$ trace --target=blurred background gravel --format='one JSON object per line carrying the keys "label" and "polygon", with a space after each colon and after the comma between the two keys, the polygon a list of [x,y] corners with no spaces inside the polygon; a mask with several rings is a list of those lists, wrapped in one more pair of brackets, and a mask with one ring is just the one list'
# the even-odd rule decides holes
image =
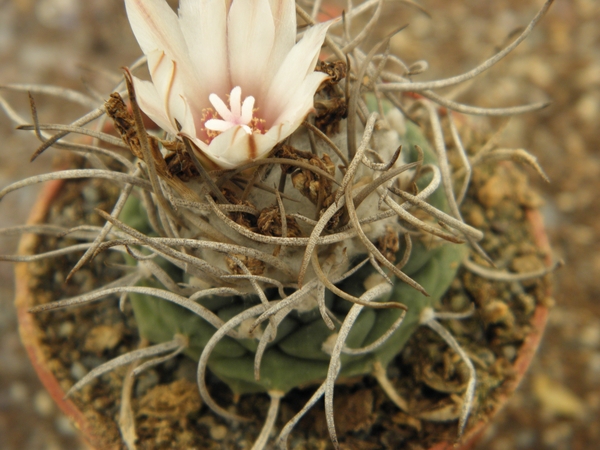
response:
{"label": "blurred background gravel", "polygon": [[[480,448],[495,450],[528,449],[592,449],[600,442],[600,288],[600,206],[597,199],[600,188],[600,2],[596,0],[558,0],[533,35],[510,56],[469,86],[456,100],[483,106],[508,106],[550,98],[554,103],[543,111],[513,118],[502,138],[502,146],[528,148],[538,159],[552,181],[549,186],[531,174],[545,201],[544,212],[556,258],[563,258],[568,265],[556,274],[556,301],[543,345],[525,382],[490,430]],[[0,83],[47,83],[80,90],[95,68],[114,72],[140,55],[127,23],[121,0],[0,0]],[[410,22],[410,26],[393,40],[394,51],[408,62],[426,58],[431,67],[420,79],[452,76],[478,65],[506,42],[510,33],[526,25],[540,7],[543,0],[421,0],[420,4],[431,14],[430,18],[392,0],[386,3],[386,17],[393,17],[396,26]],[[0,450],[53,450],[81,448],[74,429],[55,407],[33,373],[17,335],[13,303],[12,265],[3,262],[0,266]],[[51,150],[31,164],[28,161],[38,142],[26,132],[16,132],[8,119],[0,112],[0,187],[25,177],[47,171],[57,151]],[[0,205],[0,228],[24,222],[38,190],[33,187],[9,195]],[[36,100],[42,122],[67,123],[85,112],[55,99],[37,95]],[[28,116],[27,96],[0,90],[0,94],[9,100],[23,115]],[[15,252],[15,238],[0,239],[0,255]]]}

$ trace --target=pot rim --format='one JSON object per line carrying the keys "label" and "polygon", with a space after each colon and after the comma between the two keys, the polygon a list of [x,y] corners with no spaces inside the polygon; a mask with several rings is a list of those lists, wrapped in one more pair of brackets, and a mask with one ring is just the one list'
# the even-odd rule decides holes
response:
{"label": "pot rim", "polygon": [[[15,305],[17,312],[19,334],[32,365],[44,387],[62,412],[69,417],[89,445],[95,448],[106,448],[106,443],[97,427],[93,426],[80,409],[69,399],[65,398],[65,392],[49,367],[49,361],[40,345],[42,333],[29,310],[32,305],[32,294],[29,288],[30,272],[28,268],[28,263],[16,263],[15,268]],[[44,221],[52,202],[60,192],[64,184],[64,180],[53,180],[46,184],[41,190],[28,218],[26,224],[35,224]],[[22,234],[18,248],[18,255],[31,254],[41,238],[33,233]]]}
{"label": "pot rim", "polygon": [[[19,334],[31,362],[40,380],[61,411],[70,419],[79,430],[87,443],[94,448],[105,448],[115,442],[109,442],[105,431],[93,425],[88,417],[69,399],[65,398],[65,392],[49,367],[48,360],[39,345],[43,332],[37,325],[29,309],[32,304],[32,294],[29,288],[30,272],[27,267],[28,263],[16,263],[15,268],[15,286],[16,291],[15,304],[19,326]],[[504,382],[503,392],[487,416],[487,420],[480,420],[467,431],[458,442],[439,442],[431,446],[428,450],[467,450],[473,448],[481,438],[491,418],[497,415],[520,384],[540,344],[548,318],[549,310],[547,306],[538,303],[530,320],[531,331],[521,345],[517,353],[517,357],[513,365],[515,376]],[[52,202],[60,192],[66,180],[53,180],[43,187],[32,209],[27,221],[29,225],[44,221]],[[536,246],[545,253],[545,265],[550,266],[552,261],[549,241],[545,229],[541,212],[537,209],[525,209],[526,217],[529,223]],[[31,254],[41,238],[35,234],[27,233],[21,237],[18,248],[18,255]]]}

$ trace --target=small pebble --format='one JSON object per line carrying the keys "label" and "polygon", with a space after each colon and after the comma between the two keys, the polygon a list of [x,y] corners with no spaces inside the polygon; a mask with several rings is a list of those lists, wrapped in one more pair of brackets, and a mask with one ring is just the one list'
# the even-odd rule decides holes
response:
{"label": "small pebble", "polygon": [[55,422],[55,426],[59,433],[65,436],[73,436],[77,435],[78,431],[77,430],[69,419],[65,416],[61,414],[56,418]]}
{"label": "small pebble", "polygon": [[516,272],[521,273],[527,273],[537,271],[544,267],[542,262],[537,255],[533,254],[529,254],[521,256],[515,257],[512,263],[512,267]]}
{"label": "small pebble", "polygon": [[516,356],[517,351],[515,347],[513,346],[504,346],[502,349],[503,354],[505,358],[509,361],[513,361]]}
{"label": "small pebble", "polygon": [[22,382],[18,381],[11,384],[9,392],[10,398],[13,403],[22,403],[26,402],[29,396],[29,390],[26,384]]}
{"label": "small pebble", "polygon": [[[527,254],[514,258],[512,262],[512,269],[516,272],[521,274],[525,274],[538,271],[544,269],[544,264],[542,260],[537,255],[532,253],[533,254]],[[535,285],[539,281],[536,279],[531,279],[529,280],[522,280],[522,285],[526,287]]]}
{"label": "small pebble", "polygon": [[526,315],[530,315],[535,309],[536,303],[535,298],[530,295],[527,294],[517,295],[517,299],[523,310]]}
{"label": "small pebble", "polygon": [[94,185],[90,184],[89,184],[82,190],[82,194],[87,204],[97,204],[100,200],[100,198],[98,190]]}
{"label": "small pebble", "polygon": [[563,445],[567,443],[573,432],[571,424],[562,422],[564,423],[558,423],[544,430],[543,435],[543,441],[545,445],[551,448],[568,448]]}
{"label": "small pebble", "polygon": [[579,342],[584,346],[590,348],[596,348],[600,347],[600,324],[594,324],[583,327],[580,331],[579,338]]}
{"label": "small pebble", "polygon": [[44,390],[40,390],[35,393],[33,401],[34,406],[35,410],[40,416],[45,417],[49,417],[53,414],[54,410],[54,403],[52,399],[48,393]]}
{"label": "small pebble", "polygon": [[71,375],[75,380],[79,380],[83,378],[88,372],[87,368],[80,362],[79,361],[75,361],[71,366],[70,371]]}
{"label": "small pebble", "polygon": [[489,323],[495,324],[502,323],[510,326],[510,325],[514,323],[514,316],[510,310],[509,306],[504,302],[500,300],[492,300],[483,309],[482,313],[486,321]]}
{"label": "small pebble", "polygon": [[210,435],[212,439],[216,441],[220,441],[224,439],[227,435],[228,431],[227,427],[223,425],[217,425],[210,428]]}
{"label": "small pebble", "polygon": [[482,227],[485,223],[486,219],[484,214],[481,208],[475,206],[469,209],[468,216],[468,221],[473,227],[478,228]]}
{"label": "small pebble", "polygon": [[140,397],[144,395],[152,388],[158,384],[159,380],[158,375],[155,370],[147,370],[137,378],[138,380],[135,388],[136,396]]}
{"label": "small pebble", "polygon": [[59,326],[58,334],[60,337],[67,338],[71,337],[74,331],[75,327],[73,323],[69,321],[64,321],[66,322],[61,323],[60,328]]}
{"label": "small pebble", "polygon": [[195,383],[197,379],[197,364],[190,359],[186,358],[181,360],[176,370],[175,375],[175,379],[186,379]]}
{"label": "small pebble", "polygon": [[123,332],[122,327],[103,325],[99,325],[90,330],[86,337],[84,346],[85,350],[98,353],[112,349],[118,345],[122,337]]}
{"label": "small pebble", "polygon": [[585,417],[586,411],[585,405],[581,399],[565,386],[556,381],[551,379],[545,375],[539,375],[533,377],[533,391],[537,399],[541,404],[543,411],[548,417],[582,418]]}
{"label": "small pebble", "polygon": [[462,312],[466,310],[469,306],[469,301],[466,296],[462,295],[454,295],[450,300],[450,306],[453,312]]}
{"label": "small pebble", "polygon": [[482,205],[488,208],[491,208],[499,204],[505,197],[509,195],[511,187],[507,180],[505,178],[498,175],[494,175],[488,179],[478,192],[477,196]]}

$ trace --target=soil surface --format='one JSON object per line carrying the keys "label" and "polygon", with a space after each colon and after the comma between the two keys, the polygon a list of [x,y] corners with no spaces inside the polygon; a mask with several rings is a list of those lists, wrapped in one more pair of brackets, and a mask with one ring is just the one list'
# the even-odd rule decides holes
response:
{"label": "soil surface", "polygon": [[[599,292],[596,274],[600,271],[598,204],[595,194],[600,188],[597,124],[600,120],[600,6],[595,0],[558,0],[531,37],[506,59],[454,98],[480,106],[507,106],[549,98],[554,103],[543,111],[513,118],[500,140],[507,147],[525,147],[536,155],[553,183],[536,182],[546,204],[543,209],[556,257],[564,259],[567,265],[556,274],[556,305],[551,314],[548,331],[538,357],[526,381],[488,433],[481,449],[591,449],[600,439],[600,429],[591,425],[600,423],[600,307],[597,302]],[[61,0],[0,0],[0,82],[47,83],[81,89],[80,78],[88,78],[90,67],[115,71],[140,55],[125,19],[121,2]],[[430,68],[420,79],[452,76],[474,67],[503,45],[512,31],[525,25],[541,5],[541,0],[481,2],[477,0],[424,0],[420,3],[432,14],[430,19],[408,8],[395,7],[395,24],[411,23],[393,42],[394,50],[408,62],[426,58]],[[75,431],[57,411],[35,377],[17,338],[10,264],[1,265],[0,304],[0,449],[78,449]],[[22,132],[15,133],[8,119],[0,121],[0,184],[4,185],[28,175],[45,172],[52,159],[52,154],[44,155],[32,164],[26,163],[36,147],[36,140]],[[30,188],[3,199],[0,219],[2,227],[23,223],[37,190]],[[85,110],[68,108],[50,97],[35,97],[43,121],[64,123],[75,118]],[[19,106],[18,111],[27,117],[27,96],[0,92]],[[1,253],[13,253],[16,247],[15,238],[3,239]]]}
{"label": "soil surface", "polygon": [[[349,380],[336,390],[334,407],[338,435],[342,449],[419,448],[444,440],[452,443],[456,439],[461,397],[468,381],[468,370],[458,356],[431,330],[421,328],[387,370],[391,383],[408,406],[408,414],[398,410],[371,377]],[[229,405],[241,416],[255,418],[248,424],[226,422],[203,405],[196,388],[195,364],[182,356],[137,376],[132,398],[138,449],[196,448],[201,449],[246,449],[259,433],[268,407],[266,395],[246,395],[235,401],[227,387],[209,376],[209,388],[219,405]],[[516,373],[512,367],[525,336],[530,332],[536,305],[549,305],[547,280],[541,279],[519,283],[489,282],[463,269],[442,301],[441,311],[460,313],[475,305],[475,314],[469,319],[442,321],[475,363],[477,374],[476,400],[468,427],[486,418],[487,412],[495,409]],[[43,334],[41,343],[45,358],[65,392],[84,375],[101,364],[139,347],[140,342],[130,304],[125,303],[123,314],[114,298],[80,307],[37,314],[36,321]],[[481,247],[503,268],[522,273],[543,269],[546,254],[534,245],[526,213],[540,202],[528,187],[525,175],[509,163],[483,167],[474,172],[470,193],[478,192],[477,198],[469,194],[462,208],[465,217],[486,234]],[[84,293],[118,278],[118,271],[109,269],[121,261],[118,254],[108,252],[98,256],[89,266],[77,273],[73,283],[63,282],[81,254],[31,263],[28,268],[33,277],[28,284],[35,305]],[[93,382],[71,397],[95,429],[101,429],[102,443],[111,448],[123,448],[117,424],[122,404],[123,380],[127,371],[125,366]],[[69,227],[83,223],[101,225],[89,199],[94,198],[98,208],[108,210],[117,193],[115,188],[100,182],[67,182],[52,205],[47,218],[48,223]],[[290,448],[315,449],[333,448],[327,431],[322,402],[318,402],[290,436]],[[279,423],[284,423],[302,408],[314,389],[292,391],[282,402]],[[70,238],[40,238],[36,254],[75,244]]]}

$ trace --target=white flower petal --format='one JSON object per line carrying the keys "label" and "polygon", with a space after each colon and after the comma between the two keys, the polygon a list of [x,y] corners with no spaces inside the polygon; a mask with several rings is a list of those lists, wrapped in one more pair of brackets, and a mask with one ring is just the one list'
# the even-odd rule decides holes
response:
{"label": "white flower petal", "polygon": [[284,109],[274,122],[277,123],[295,123],[297,128],[300,125],[307,115],[314,108],[314,95],[316,90],[319,86],[329,75],[321,72],[313,72],[307,76],[300,86],[294,91],[292,96],[288,98],[287,102]]}
{"label": "white flower petal", "polygon": [[215,94],[211,94],[209,97],[209,100],[215,110],[225,121],[230,122],[234,122],[234,117],[233,115],[227,106],[219,96]]}
{"label": "white flower petal", "polygon": [[328,29],[334,21],[329,22],[315,25],[305,33],[303,39],[296,44],[288,54],[279,70],[272,81],[270,88],[266,96],[266,103],[264,106],[270,116],[265,118],[269,124],[284,111],[290,96],[290,92],[295,92],[301,85],[305,77],[313,71]]}
{"label": "white flower petal", "polygon": [[156,89],[156,88],[152,82],[141,80],[133,76],[133,83],[137,98],[138,104],[144,113],[161,128],[170,133],[176,136],[177,132],[169,117],[165,113],[164,104]]}
{"label": "white flower petal", "polygon": [[241,86],[247,94],[258,95],[265,80],[264,73],[268,63],[275,37],[275,28],[270,7],[269,0],[233,0],[228,17],[228,51],[231,86]]}
{"label": "white flower petal", "polygon": [[185,113],[180,99],[183,94],[180,81],[176,79],[176,66],[174,62],[167,57],[163,51],[156,50],[147,54],[148,60],[148,64],[152,80],[163,103],[166,115],[172,118],[176,118],[181,121]]}
{"label": "white flower petal", "polygon": [[273,147],[278,143],[282,141],[291,134],[298,128],[298,125],[293,124],[290,122],[283,122],[285,123],[280,123],[270,129],[264,136],[268,139],[275,142],[273,145]]}
{"label": "white flower petal", "polygon": [[230,110],[232,114],[235,118],[239,118],[241,115],[241,86],[235,86],[231,91],[229,98]]}
{"label": "white flower petal", "polygon": [[188,98],[201,98],[204,93],[202,88],[203,84],[199,82],[191,63],[186,43],[180,28],[177,16],[164,0],[125,0],[128,17],[134,34],[144,53],[148,55],[155,51],[162,51],[177,67],[177,75],[181,80],[181,86]]}
{"label": "white flower petal", "polygon": [[264,135],[258,133],[248,134],[242,126],[235,126],[224,132],[212,140],[205,155],[221,167],[225,169],[231,169],[250,161],[264,157],[271,151],[278,141],[278,135],[275,131]]}
{"label": "white flower petal", "polygon": [[275,39],[265,71],[263,89],[259,94],[259,98],[263,99],[267,92],[273,78],[281,66],[286,56],[296,43],[296,21],[295,0],[270,0],[270,4],[275,27]]}
{"label": "white flower petal", "polygon": [[192,111],[190,106],[187,100],[182,96],[181,100],[185,113],[184,111],[183,119],[180,123],[181,127],[180,134],[184,133],[188,135],[195,136],[197,135],[195,123],[195,118]]}
{"label": "white flower petal", "polygon": [[253,96],[249,96],[245,98],[245,99],[242,105],[241,116],[242,122],[245,124],[249,124],[253,117],[253,111],[255,102],[255,98]]}
{"label": "white flower petal", "polygon": [[223,121],[225,120],[215,119],[210,119],[205,122],[205,128],[215,131],[223,132],[229,129],[234,126],[231,122]]}
{"label": "white flower petal", "polygon": [[200,159],[201,164],[205,167],[210,170],[215,169],[220,169],[221,167],[219,164],[214,162],[212,158],[207,158],[208,150],[208,144],[199,139],[195,136],[187,134],[183,132],[179,135],[184,136],[190,140],[194,144],[194,148],[196,156]]}
{"label": "white flower petal", "polygon": [[278,65],[282,64],[287,54],[296,43],[296,5],[294,0],[270,0],[270,5],[274,23],[276,39],[270,56],[271,62]]}
{"label": "white flower petal", "polygon": [[161,50],[165,52],[169,58],[178,61],[183,62],[188,59],[188,54],[184,39],[179,24],[177,16],[164,0],[125,0],[126,9],[129,21],[135,36],[143,52],[147,54],[155,50]]}
{"label": "white flower petal", "polygon": [[289,100],[289,106],[284,112],[276,121],[276,125],[270,128],[265,135],[272,141],[278,143],[285,139],[295,131],[299,127],[313,107],[315,90],[327,76],[325,73],[314,72],[309,75],[301,86]]}
{"label": "white flower petal", "polygon": [[227,48],[227,6],[225,0],[180,0],[179,9],[179,24],[189,52],[191,62],[198,76],[204,86],[210,87],[210,91],[206,95],[212,92],[223,97],[230,92],[229,83]]}

